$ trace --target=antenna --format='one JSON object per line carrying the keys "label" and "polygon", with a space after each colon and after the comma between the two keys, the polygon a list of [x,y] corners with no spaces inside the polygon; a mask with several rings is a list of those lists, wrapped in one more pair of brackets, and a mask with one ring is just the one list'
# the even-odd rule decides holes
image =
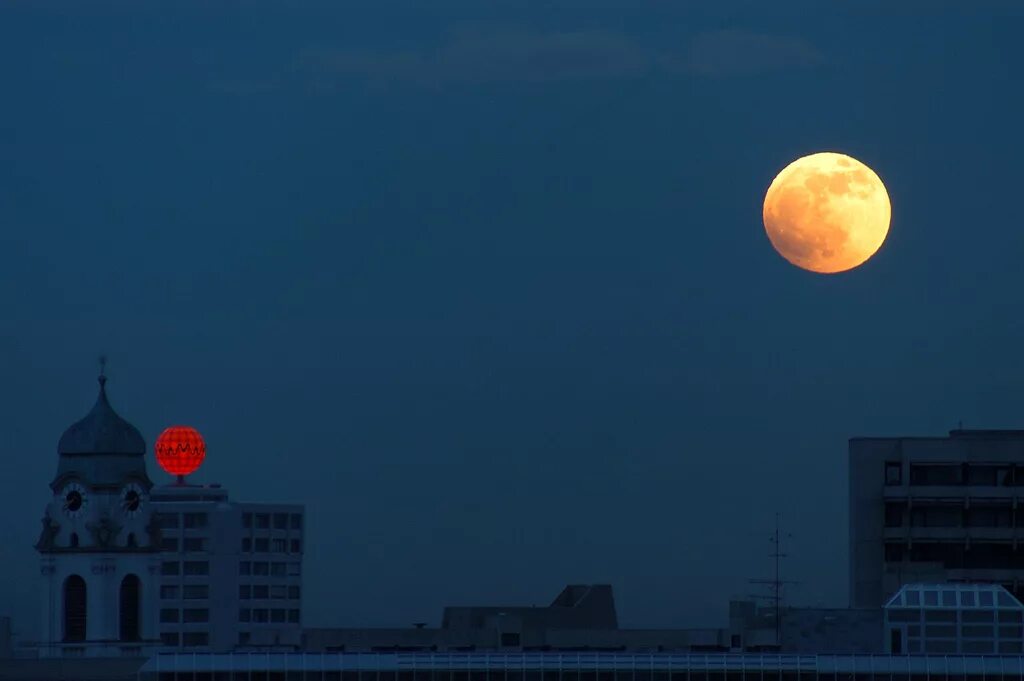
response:
{"label": "antenna", "polygon": [[783,586],[797,584],[798,582],[781,579],[781,559],[788,556],[782,552],[782,538],[790,539],[792,535],[787,533],[783,536],[780,532],[779,513],[775,512],[775,530],[769,541],[772,545],[772,551],[768,556],[774,560],[774,579],[769,580],[761,579],[751,579],[750,583],[768,586],[769,594],[755,597],[772,601],[776,635],[776,643],[781,649],[781,613],[783,598]]}

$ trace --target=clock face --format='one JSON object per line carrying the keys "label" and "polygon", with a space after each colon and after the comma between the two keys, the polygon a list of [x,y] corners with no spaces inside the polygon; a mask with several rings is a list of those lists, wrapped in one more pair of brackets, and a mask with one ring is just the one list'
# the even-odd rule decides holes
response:
{"label": "clock face", "polygon": [[142,508],[144,500],[144,491],[141,486],[136,483],[129,483],[122,490],[120,499],[122,511],[129,517],[135,516]]}
{"label": "clock face", "polygon": [[61,492],[62,502],[62,511],[69,517],[74,518],[80,516],[83,512],[87,502],[87,498],[85,490],[79,483],[71,482],[63,488]]}

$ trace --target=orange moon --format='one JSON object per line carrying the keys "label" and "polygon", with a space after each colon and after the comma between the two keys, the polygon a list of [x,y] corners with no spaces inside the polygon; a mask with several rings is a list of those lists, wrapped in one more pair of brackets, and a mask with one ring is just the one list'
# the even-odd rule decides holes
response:
{"label": "orange moon", "polygon": [[887,237],[891,216],[891,205],[884,185],[876,173],[858,160],[839,153],[821,152],[800,158],[786,166],[775,178],[767,190],[763,207],[763,220],[767,235],[775,249],[794,266],[818,273],[836,273],[846,271],[861,265],[875,254]]}

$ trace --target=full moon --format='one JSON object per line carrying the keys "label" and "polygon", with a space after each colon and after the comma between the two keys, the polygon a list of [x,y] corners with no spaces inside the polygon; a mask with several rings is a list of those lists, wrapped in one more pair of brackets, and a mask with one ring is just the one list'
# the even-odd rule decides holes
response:
{"label": "full moon", "polygon": [[798,267],[818,273],[837,273],[857,267],[874,255],[886,238],[890,226],[891,210],[889,198],[884,185],[876,173],[858,160],[839,153],[821,152],[800,158],[786,166],[775,178],[767,190],[763,207],[763,221],[769,239],[776,250],[787,260]]}

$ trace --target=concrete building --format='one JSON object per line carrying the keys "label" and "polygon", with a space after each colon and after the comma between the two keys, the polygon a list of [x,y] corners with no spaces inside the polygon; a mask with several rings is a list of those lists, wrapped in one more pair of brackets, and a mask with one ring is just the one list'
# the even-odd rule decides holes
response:
{"label": "concrete building", "polygon": [[954,430],[946,437],[852,438],[849,442],[850,597],[853,608],[879,608],[906,583],[1000,583],[1019,599],[1024,593],[1024,507],[1019,503],[1024,487],[1024,430]]}
{"label": "concrete building", "polygon": [[106,378],[101,374],[98,398],[90,412],[66,430],[59,440],[57,470],[50,484],[51,495],[42,519],[43,526],[36,548],[40,556],[41,633],[39,655],[46,657],[81,657],[141,655],[158,642],[155,614],[159,560],[157,534],[147,496],[153,484],[147,474],[145,459],[146,445],[139,431],[115,412],[106,397]]}
{"label": "concrete building", "polygon": [[160,529],[159,628],[162,646],[195,650],[229,651],[239,646],[273,646],[298,647],[301,637],[302,556],[304,549],[304,507],[297,505],[254,504],[230,501],[227,490],[218,485],[203,486],[175,483],[153,489],[152,503]]}

